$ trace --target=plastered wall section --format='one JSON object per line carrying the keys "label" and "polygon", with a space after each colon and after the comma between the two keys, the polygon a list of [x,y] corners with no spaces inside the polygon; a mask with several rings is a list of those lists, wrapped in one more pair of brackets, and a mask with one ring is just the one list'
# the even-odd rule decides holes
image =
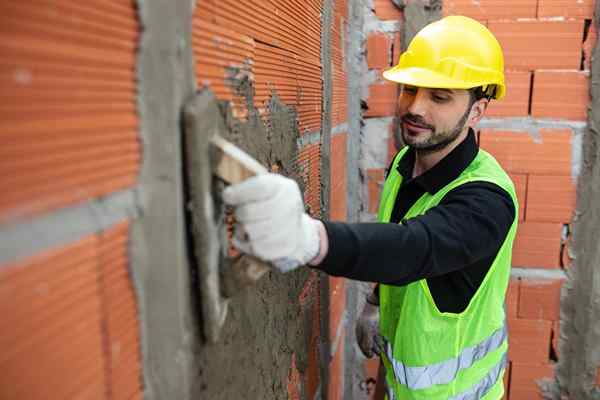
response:
{"label": "plastered wall section", "polygon": [[0,300],[3,318],[0,398],[14,399],[77,398],[114,399],[135,399],[142,395],[137,307],[128,267],[129,262],[128,247],[130,218],[135,215],[132,188],[136,182],[140,159],[136,105],[135,57],[140,30],[135,7],[132,1],[98,2],[40,2],[4,2],[0,7],[0,122],[2,128],[2,145],[0,151]]}
{"label": "plastered wall section", "polygon": [[[296,145],[291,157],[285,156],[293,165],[291,170],[303,188],[305,203],[310,214],[317,216],[328,214],[333,219],[342,220],[346,219],[346,168],[347,100],[345,58],[347,3],[341,0],[300,2],[288,1],[267,1],[221,2],[199,1],[194,12],[192,39],[198,87],[209,87],[242,125],[257,114],[267,131],[266,147],[276,133],[271,122],[279,118],[278,111],[271,106],[274,98],[295,113],[296,130],[280,133],[284,135],[298,134],[293,139]],[[343,346],[345,301],[345,285],[343,280],[305,271],[300,276],[282,278],[269,289],[261,286],[252,294],[262,301],[261,312],[253,323],[256,327],[267,326],[266,336],[269,340],[282,341],[285,356],[278,355],[276,364],[267,355],[264,366],[258,365],[252,375],[264,372],[264,376],[251,384],[250,389],[240,386],[241,393],[265,393],[261,396],[281,396],[280,389],[257,391],[251,388],[264,380],[265,385],[278,385],[280,373],[274,369],[284,369],[283,382],[289,399],[312,399],[321,396],[333,399],[340,398],[343,391],[344,350]],[[278,290],[294,294],[289,307],[291,313],[280,317],[270,304]],[[209,379],[204,394],[211,396],[223,396],[223,389]],[[297,337],[289,337],[280,329],[270,329],[273,319],[283,318],[279,327],[288,331],[294,330]],[[262,158],[262,150],[249,146],[251,136],[237,143]],[[245,322],[232,319],[224,331],[224,338],[233,333],[236,325]],[[239,79],[248,79],[250,90],[239,90]],[[206,368],[210,369],[227,361],[212,362],[208,357]],[[329,199],[322,198],[323,185],[327,184]],[[235,365],[229,373],[235,374],[243,365]],[[284,173],[278,165],[270,165],[272,170]],[[225,392],[232,394],[238,389],[230,389]],[[252,342],[252,337],[240,340]],[[256,359],[247,361],[256,364]]]}

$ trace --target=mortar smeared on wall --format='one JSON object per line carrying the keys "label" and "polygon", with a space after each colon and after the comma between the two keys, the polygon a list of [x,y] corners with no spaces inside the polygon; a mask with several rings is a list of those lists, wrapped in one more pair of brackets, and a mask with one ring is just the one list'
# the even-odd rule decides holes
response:
{"label": "mortar smeared on wall", "polygon": [[[212,399],[249,398],[276,399],[287,391],[287,380],[294,353],[296,367],[302,373],[306,370],[314,336],[316,303],[318,285],[311,285],[309,294],[303,292],[307,280],[316,273],[304,269],[286,274],[270,272],[258,282],[256,286],[245,289],[230,299],[226,320],[220,333],[220,339],[216,344],[202,346],[199,352],[200,376],[202,395]],[[303,172],[298,161],[299,152],[297,141],[299,134],[297,113],[293,108],[282,103],[274,90],[262,113],[254,103],[254,87],[251,78],[232,70],[228,80],[238,97],[244,99],[244,109],[240,116],[239,105],[228,102],[218,102],[219,115],[212,115],[207,118],[222,118],[225,124],[224,137],[237,145],[270,169],[294,179],[304,188]],[[219,188],[214,188],[213,195],[217,201],[215,209],[219,209]],[[306,302],[301,307],[299,299],[302,295]]]}

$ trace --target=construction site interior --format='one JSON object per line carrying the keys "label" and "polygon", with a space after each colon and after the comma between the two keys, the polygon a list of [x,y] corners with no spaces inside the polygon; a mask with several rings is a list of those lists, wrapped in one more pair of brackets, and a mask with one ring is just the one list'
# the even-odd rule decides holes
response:
{"label": "construction site interior", "polygon": [[[372,284],[337,278],[305,267],[285,274],[270,271],[253,285],[226,298],[214,291],[204,268],[222,257],[226,220],[208,160],[188,134],[217,131],[270,169],[294,178],[300,185],[309,214],[336,221],[375,221],[386,168],[402,144],[396,116],[398,84],[383,80],[380,72],[395,65],[413,36],[424,26],[447,15],[465,15],[482,22],[497,38],[504,50],[507,98],[491,104],[477,130],[478,145],[492,154],[515,182],[520,208],[506,307],[509,330],[509,361],[504,378],[506,399],[600,399],[600,54],[597,42],[600,6],[592,0],[91,0],[0,1],[0,293],[1,315],[0,400],[70,399],[227,399],[374,399],[379,359],[366,359],[357,347],[354,326]],[[205,94],[192,120],[184,118],[184,110],[199,93]]]}

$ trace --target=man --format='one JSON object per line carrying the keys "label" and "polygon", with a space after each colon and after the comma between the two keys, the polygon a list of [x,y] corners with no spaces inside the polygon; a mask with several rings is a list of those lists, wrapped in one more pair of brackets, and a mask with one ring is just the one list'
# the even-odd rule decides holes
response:
{"label": "man", "polygon": [[[510,272],[512,245],[516,230],[518,208],[513,183],[492,156],[478,148],[473,128],[482,117],[490,99],[501,99],[505,92],[502,50],[494,37],[484,26],[469,18],[456,16],[442,19],[427,26],[416,35],[396,67],[384,72],[384,77],[401,85],[398,106],[405,146],[395,157],[389,169],[383,189],[377,223],[337,223],[317,220],[305,215],[300,190],[292,180],[272,174],[261,175],[224,191],[224,200],[234,206],[240,226],[235,241],[241,250],[269,261],[278,269],[285,272],[306,264],[333,275],[380,283],[369,297],[357,330],[361,347],[368,357],[378,351],[384,364],[389,399],[500,399],[503,394],[502,378],[506,362],[507,336],[503,305]],[[378,340],[372,340],[378,326]]]}

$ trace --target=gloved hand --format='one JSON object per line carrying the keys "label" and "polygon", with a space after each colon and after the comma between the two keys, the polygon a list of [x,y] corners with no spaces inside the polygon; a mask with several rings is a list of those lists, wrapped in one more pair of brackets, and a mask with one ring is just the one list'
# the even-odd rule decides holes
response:
{"label": "gloved hand", "polygon": [[241,251],[272,263],[274,267],[283,272],[290,271],[309,262],[319,254],[320,245],[319,226],[321,222],[310,217],[304,212],[303,199],[297,183],[293,180],[277,174],[269,173],[252,177],[241,183],[227,187],[223,193],[224,202],[234,207],[234,212],[238,224],[235,229],[233,242],[235,247]]}
{"label": "gloved hand", "polygon": [[381,338],[379,332],[379,306],[366,302],[361,314],[356,324],[355,329],[358,344],[363,354],[368,358],[372,358],[375,354],[379,354],[382,350]]}

